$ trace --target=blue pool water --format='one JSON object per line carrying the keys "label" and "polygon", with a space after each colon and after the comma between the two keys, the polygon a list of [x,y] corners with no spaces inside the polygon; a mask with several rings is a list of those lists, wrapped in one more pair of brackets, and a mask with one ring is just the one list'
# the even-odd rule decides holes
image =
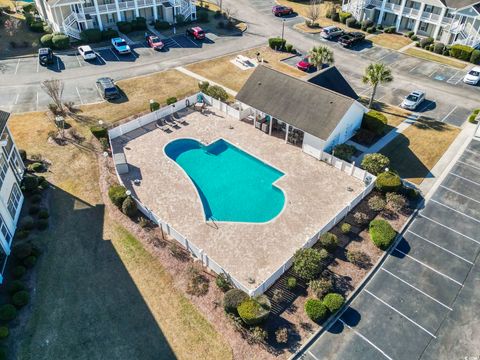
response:
{"label": "blue pool water", "polygon": [[285,199],[283,191],[271,184],[285,174],[221,139],[207,146],[193,139],[176,139],[165,146],[165,154],[184,169],[196,187],[202,202],[206,220],[260,223],[269,221],[279,214],[284,206]]}

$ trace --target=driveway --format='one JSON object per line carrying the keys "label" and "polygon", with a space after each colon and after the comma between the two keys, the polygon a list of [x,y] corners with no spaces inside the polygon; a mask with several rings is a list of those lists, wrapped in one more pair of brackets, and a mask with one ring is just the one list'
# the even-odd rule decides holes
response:
{"label": "driveway", "polygon": [[480,247],[480,142],[473,139],[424,208],[405,231],[401,240],[382,265],[354,299],[346,310],[299,358],[311,360],[326,359],[436,359],[454,359],[473,358],[480,353],[480,330],[476,317],[480,304],[480,277],[478,256]]}

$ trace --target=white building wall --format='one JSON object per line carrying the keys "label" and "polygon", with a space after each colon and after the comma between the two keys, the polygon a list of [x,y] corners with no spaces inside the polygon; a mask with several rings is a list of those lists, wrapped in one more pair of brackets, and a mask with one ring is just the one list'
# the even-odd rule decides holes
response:
{"label": "white building wall", "polygon": [[321,153],[324,149],[325,141],[318,138],[308,133],[304,132],[304,136],[303,140],[302,149],[304,152],[315,157],[315,158],[319,158]]}

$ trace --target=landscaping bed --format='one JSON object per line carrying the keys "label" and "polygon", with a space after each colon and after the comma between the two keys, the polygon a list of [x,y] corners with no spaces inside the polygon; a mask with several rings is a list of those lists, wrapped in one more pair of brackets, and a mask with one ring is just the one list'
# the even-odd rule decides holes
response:
{"label": "landscaping bed", "polygon": [[403,52],[408,55],[431,61],[454,67],[458,69],[464,69],[468,64],[448,57],[437,54],[418,48],[409,48]]}
{"label": "landscaping bed", "polygon": [[401,34],[394,34],[382,33],[374,36],[368,37],[372,42],[377,45],[395,50],[398,50],[412,43],[413,42],[410,38],[406,37]]}

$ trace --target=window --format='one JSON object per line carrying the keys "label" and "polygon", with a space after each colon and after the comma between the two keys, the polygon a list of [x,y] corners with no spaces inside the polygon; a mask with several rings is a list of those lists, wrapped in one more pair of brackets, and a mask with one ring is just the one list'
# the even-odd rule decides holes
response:
{"label": "window", "polygon": [[6,160],[5,156],[2,154],[0,156],[0,189],[5,179],[8,168],[8,163]]}
{"label": "window", "polygon": [[12,238],[12,236],[9,231],[2,216],[0,214],[0,231],[4,238],[7,244],[10,246]]}
{"label": "window", "polygon": [[20,181],[22,176],[23,176],[24,170],[24,165],[17,150],[15,148],[12,152],[11,158],[10,159],[12,168],[17,176],[19,181]]}
{"label": "window", "polygon": [[21,193],[19,188],[17,184],[15,183],[14,182],[9,198],[7,207],[9,212],[13,219],[15,219],[15,214],[16,216],[18,206],[21,198]]}

